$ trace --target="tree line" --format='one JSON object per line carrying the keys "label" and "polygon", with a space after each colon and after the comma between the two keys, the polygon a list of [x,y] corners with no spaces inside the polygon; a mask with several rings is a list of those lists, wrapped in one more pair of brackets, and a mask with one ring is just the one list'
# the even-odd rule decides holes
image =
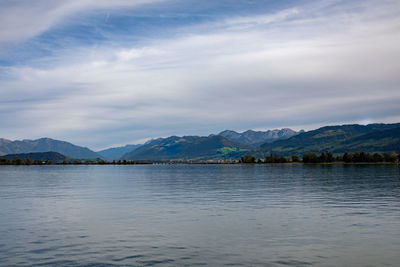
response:
{"label": "tree line", "polygon": [[[377,153],[359,152],[345,153],[341,155],[334,155],[330,152],[323,152],[319,154],[312,152],[305,154],[301,157],[297,155],[293,155],[289,157],[281,156],[277,154],[270,154],[261,160],[251,155],[246,155],[242,157],[236,162],[241,163],[330,163],[334,162],[355,163],[399,163],[400,157],[396,152],[388,153]],[[154,162],[148,161],[130,161],[126,160],[110,161],[105,161],[101,159],[89,160],[78,160],[74,159],[70,160],[66,160],[59,162],[48,160],[45,161],[41,160],[32,160],[28,158],[22,158],[15,157],[14,159],[0,158],[0,165],[66,165],[70,164],[79,165],[122,165],[145,164],[151,164]],[[187,163],[197,163],[195,162],[189,161]],[[236,163],[233,161],[229,161],[229,163]],[[225,164],[225,161],[221,162]],[[184,161],[180,163],[185,163]]]}
{"label": "tree line", "polygon": [[239,161],[241,163],[288,163],[292,162],[305,163],[330,163],[334,162],[357,163],[398,163],[400,159],[399,155],[395,152],[389,153],[382,153],[384,154],[377,153],[359,152],[345,153],[341,155],[334,155],[330,152],[323,152],[319,154],[312,152],[304,154],[301,158],[297,155],[293,155],[289,157],[281,156],[277,154],[271,154],[267,156],[263,159],[257,159],[251,155],[246,155],[242,157]]}
{"label": "tree line", "polygon": [[29,158],[20,158],[16,157],[12,160],[5,158],[0,158],[0,165],[122,165],[145,164],[152,164],[148,161],[132,161],[126,160],[110,161],[106,161],[101,159],[93,160],[75,160],[77,159],[71,160],[58,161],[46,160],[32,160]]}

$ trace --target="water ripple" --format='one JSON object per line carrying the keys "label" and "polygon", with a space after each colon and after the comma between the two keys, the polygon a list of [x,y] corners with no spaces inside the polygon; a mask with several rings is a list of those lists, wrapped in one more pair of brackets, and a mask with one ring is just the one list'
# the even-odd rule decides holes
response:
{"label": "water ripple", "polygon": [[184,165],[138,166],[46,166],[14,167],[0,166],[0,265],[11,266],[192,266],[200,265],[221,266],[384,266],[396,266],[400,260],[400,190],[399,169],[392,166],[294,166]]}

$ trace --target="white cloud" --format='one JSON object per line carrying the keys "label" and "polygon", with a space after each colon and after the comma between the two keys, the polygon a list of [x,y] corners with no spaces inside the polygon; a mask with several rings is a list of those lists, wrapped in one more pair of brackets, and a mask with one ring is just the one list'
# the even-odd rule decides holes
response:
{"label": "white cloud", "polygon": [[286,9],[271,15],[272,14],[263,15],[251,16],[239,17],[228,19],[223,22],[223,26],[229,25],[233,29],[239,30],[251,28],[262,25],[262,26],[273,23],[278,23],[296,15],[301,12],[296,8],[292,8],[290,9]]}

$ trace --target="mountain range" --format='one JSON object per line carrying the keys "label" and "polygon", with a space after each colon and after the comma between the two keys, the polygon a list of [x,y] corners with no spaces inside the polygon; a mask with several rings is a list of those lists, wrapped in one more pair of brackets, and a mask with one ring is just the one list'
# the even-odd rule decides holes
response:
{"label": "mountain range", "polygon": [[107,149],[96,152],[84,147],[80,147],[67,142],[46,138],[35,140],[12,141],[0,138],[0,155],[51,151],[60,153],[70,158],[81,159],[93,159],[100,158],[108,160],[149,160],[153,161],[172,160],[204,160],[237,159],[247,154],[262,158],[270,154],[277,154],[283,156],[289,156],[295,154],[301,156],[309,152],[319,153],[329,151],[335,154],[358,151],[369,152],[389,153],[394,151],[400,154],[400,123],[392,124],[378,124],[360,125],[356,124],[329,126],[322,127],[315,130],[297,132],[287,128],[279,130],[259,131],[250,130],[240,133],[230,130],[226,130],[216,135],[212,134],[208,136],[185,136],[181,137],[175,136],[151,140],[142,145],[129,145]]}
{"label": "mountain range", "polygon": [[130,152],[122,156],[123,159],[132,160],[204,160],[227,159],[235,159],[242,156],[243,154],[248,153],[265,143],[289,138],[302,132],[297,132],[288,128],[280,129],[264,131],[256,131],[250,130],[240,133],[230,130],[223,131],[216,135],[212,134],[206,137],[196,136],[182,136],[184,137],[173,136],[166,138],[161,138],[153,140]]}
{"label": "mountain range", "polygon": [[[356,151],[389,153],[394,151],[400,154],[400,123],[394,124],[344,125],[328,126],[306,132],[302,131],[298,132],[289,129],[275,130],[264,132],[247,131],[242,133],[227,130],[222,132],[218,135],[211,135],[207,137],[190,136],[178,137],[176,136],[154,140],[142,146],[134,151],[123,156],[124,159],[135,160],[184,160],[229,159],[237,159],[247,154],[254,155],[260,159],[270,154],[277,154],[283,156],[289,156],[295,154],[301,156],[306,153],[311,152],[321,153],[327,151],[337,154]],[[264,143],[260,145],[262,139]]]}

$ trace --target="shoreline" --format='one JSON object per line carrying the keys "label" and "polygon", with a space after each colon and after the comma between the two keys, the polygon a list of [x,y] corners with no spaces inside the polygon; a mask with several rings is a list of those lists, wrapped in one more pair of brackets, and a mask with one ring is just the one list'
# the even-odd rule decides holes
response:
{"label": "shoreline", "polygon": [[81,165],[87,166],[92,165],[242,165],[246,166],[267,165],[399,165],[400,162],[328,162],[312,163],[296,162],[274,163],[259,163],[223,162],[181,162],[145,162],[123,163],[111,163],[113,162],[101,163],[96,162],[90,163],[60,163],[54,162],[44,163],[18,164],[0,164],[0,166],[47,166],[51,165],[53,166],[58,165],[56,166],[72,165],[76,166]]}

